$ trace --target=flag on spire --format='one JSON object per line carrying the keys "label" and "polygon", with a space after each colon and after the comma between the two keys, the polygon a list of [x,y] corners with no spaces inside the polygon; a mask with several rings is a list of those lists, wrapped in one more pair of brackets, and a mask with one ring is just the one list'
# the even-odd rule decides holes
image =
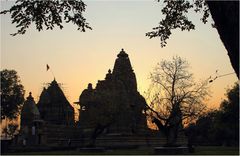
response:
{"label": "flag on spire", "polygon": [[47,63],[46,67],[47,72],[50,68],[48,64]]}

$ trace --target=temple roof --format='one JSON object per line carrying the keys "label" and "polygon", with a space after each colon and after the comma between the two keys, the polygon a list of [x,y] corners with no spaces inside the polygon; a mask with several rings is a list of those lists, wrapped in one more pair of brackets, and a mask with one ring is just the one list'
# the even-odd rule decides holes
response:
{"label": "temple roof", "polygon": [[128,55],[124,50],[123,48],[117,56],[119,57],[115,60],[114,68],[113,69],[113,73],[131,72],[133,71],[132,68]]}
{"label": "temple roof", "polygon": [[28,98],[27,96],[27,100],[24,103],[21,113],[21,124],[31,123],[34,120],[39,120],[40,118],[40,114],[35,102],[33,97],[32,96],[31,92],[30,91]]}
{"label": "temple roof", "polygon": [[[108,132],[113,133],[124,133],[128,134],[138,130],[143,127],[147,127],[146,116],[142,112],[146,105],[145,99],[141,96],[137,90],[137,83],[135,74],[132,68],[130,60],[128,54],[122,49],[118,54],[114,66],[113,71],[109,70],[106,75],[105,80],[99,80],[95,88],[96,89],[92,89],[92,85],[83,91],[80,96],[78,104],[81,106],[80,113],[80,118],[79,122],[82,127],[95,127],[94,125],[98,122],[108,122],[112,120],[115,121],[108,128]],[[101,120],[102,117],[105,120]]]}
{"label": "temple roof", "polygon": [[56,100],[57,101],[63,101],[68,103],[68,102],[62,90],[56,80],[54,79],[50,84],[48,88],[46,90],[45,86],[40,96],[40,98],[39,102],[41,103],[44,102],[42,103],[47,103],[52,102]]}
{"label": "temple roof", "polygon": [[132,68],[130,60],[127,53],[126,53],[123,48],[118,55],[117,60],[116,58],[112,74],[113,79],[118,80],[119,80],[124,83],[127,88],[131,90],[137,90],[137,84],[135,74]]}
{"label": "temple roof", "polygon": [[120,53],[116,56],[121,57],[128,57],[128,54],[123,50],[125,49],[121,49]]}
{"label": "temple roof", "polygon": [[40,112],[43,120],[48,121],[52,123],[59,124],[64,124],[68,122],[72,122],[74,115],[74,110],[73,108],[65,96],[61,88],[55,79],[50,83],[50,84],[47,89],[44,88],[40,96],[40,97],[39,101],[37,105]]}

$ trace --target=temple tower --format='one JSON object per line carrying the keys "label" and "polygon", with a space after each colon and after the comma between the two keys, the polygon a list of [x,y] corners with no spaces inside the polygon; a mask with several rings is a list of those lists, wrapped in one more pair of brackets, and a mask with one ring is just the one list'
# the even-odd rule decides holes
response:
{"label": "temple tower", "polygon": [[24,103],[24,104],[21,111],[21,121],[20,126],[21,124],[19,135],[18,143],[24,145],[31,145],[29,146],[37,145],[41,143],[41,135],[39,130],[43,122],[40,117],[40,114],[33,97],[32,96],[31,92],[30,91],[29,95]]}
{"label": "temple tower", "polygon": [[137,84],[135,74],[133,70],[131,65],[130,60],[127,53],[126,53],[123,48],[117,56],[117,58],[115,62],[112,75],[113,79],[119,80],[123,82],[127,90],[130,91],[136,92],[137,90]]}
{"label": "temple tower", "polygon": [[88,89],[85,89],[80,96],[79,101],[81,107],[80,111],[80,115],[79,124],[84,128],[94,127],[94,125],[102,125],[109,123],[113,122],[107,129],[107,133],[129,134],[140,133],[141,130],[146,130],[147,128],[146,118],[142,111],[145,109],[146,103],[145,99],[141,96],[137,90],[137,84],[136,77],[131,65],[130,60],[127,53],[122,49],[118,55],[114,65],[113,71],[109,70],[106,75],[105,80],[100,80],[97,84],[95,89],[93,89],[91,84],[89,84]]}
{"label": "temple tower", "polygon": [[74,109],[68,101],[65,96],[63,92],[59,86],[56,80],[54,79],[50,84],[48,88],[44,88],[40,96],[40,99],[37,105],[42,118],[45,122],[53,124],[66,125],[73,124],[74,122]]}
{"label": "temple tower", "polygon": [[30,91],[28,98],[27,96],[27,100],[25,101],[21,111],[21,127],[27,126],[31,126],[35,120],[40,120],[40,114],[33,97],[32,96],[31,92]]}

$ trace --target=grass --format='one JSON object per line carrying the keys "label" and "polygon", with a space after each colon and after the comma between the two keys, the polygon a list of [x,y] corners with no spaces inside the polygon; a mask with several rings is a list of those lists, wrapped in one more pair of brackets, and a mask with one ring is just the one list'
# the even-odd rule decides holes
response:
{"label": "grass", "polygon": [[239,155],[239,147],[233,147],[217,146],[200,146],[195,148],[195,152],[192,154],[197,155]]}
{"label": "grass", "polygon": [[[87,152],[75,150],[68,150],[50,151],[28,152],[10,153],[8,154],[21,155],[150,155],[154,154],[154,151],[152,147],[142,147],[144,148],[132,149],[121,149],[107,150],[103,152]],[[188,153],[191,155],[239,155],[239,148],[237,147],[232,147],[212,146],[197,146],[199,147],[195,147],[195,152],[193,153]]]}

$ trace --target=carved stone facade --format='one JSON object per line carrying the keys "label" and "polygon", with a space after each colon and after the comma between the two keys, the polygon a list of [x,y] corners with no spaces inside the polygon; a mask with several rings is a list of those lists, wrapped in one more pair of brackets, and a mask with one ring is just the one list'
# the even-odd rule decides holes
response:
{"label": "carved stone facade", "polygon": [[34,121],[39,120],[40,120],[40,114],[33,97],[32,96],[31,92],[30,91],[28,98],[27,96],[27,100],[25,101],[21,111],[21,126],[27,126],[32,125]]}
{"label": "carved stone facade", "polygon": [[[160,132],[150,130],[147,126],[147,121],[144,112],[146,102],[144,98],[137,90],[137,83],[135,74],[133,70],[128,56],[123,49],[122,49],[118,55],[114,65],[113,72],[109,70],[104,80],[98,82],[95,89],[90,83],[87,88],[83,91],[79,98],[79,103],[81,107],[80,111],[79,124],[74,124],[74,109],[67,100],[57,81],[54,79],[47,88],[44,88],[40,96],[38,104],[36,105],[31,93],[25,102],[21,114],[21,126],[19,135],[15,139],[20,150],[23,144],[25,146],[34,146],[37,150],[40,147],[70,147],[68,146],[81,147],[88,146],[94,139],[96,146],[104,147],[125,146],[150,146],[162,145],[167,142]],[[100,133],[101,135],[93,137],[98,127],[105,130]],[[178,141],[186,141],[183,139],[178,139]]]}
{"label": "carved stone facade", "polygon": [[43,122],[40,117],[40,114],[33,97],[32,96],[30,91],[29,95],[24,103],[23,107],[21,111],[21,119],[20,126],[21,124],[20,131],[17,142],[18,142],[18,144],[26,146],[30,145],[32,146],[37,145],[41,143],[41,134],[40,130],[43,123]]}
{"label": "carved stone facade", "polygon": [[44,121],[52,124],[65,125],[73,124],[74,122],[74,109],[68,101],[65,96],[63,92],[59,86],[56,80],[54,79],[50,84],[48,88],[44,88],[40,96],[40,98],[38,104],[37,104],[41,117]]}
{"label": "carved stone facade", "polygon": [[118,55],[112,72],[109,70],[104,80],[98,82],[95,89],[92,88],[92,84],[89,84],[87,89],[84,90],[80,96],[79,101],[81,107],[80,112],[80,116],[79,123],[80,127],[87,128],[93,127],[99,124],[105,125],[109,123],[111,125],[107,127],[107,133],[117,133],[126,134],[141,133],[140,131],[147,130],[147,124],[145,115],[143,114],[146,103],[144,98],[140,94],[137,90],[137,83],[135,74],[133,70],[127,53],[122,49]]}
{"label": "carved stone facade", "polygon": [[56,80],[54,79],[50,84],[47,89],[44,88],[40,96],[39,102],[36,106],[36,104],[31,94],[31,92],[24,103],[21,113],[21,123],[20,132],[16,141],[18,145],[29,146],[47,145],[48,146],[63,144],[66,145],[69,139],[80,138],[79,135],[81,135],[79,128],[73,125],[74,123],[74,110],[66,98],[64,94]]}

